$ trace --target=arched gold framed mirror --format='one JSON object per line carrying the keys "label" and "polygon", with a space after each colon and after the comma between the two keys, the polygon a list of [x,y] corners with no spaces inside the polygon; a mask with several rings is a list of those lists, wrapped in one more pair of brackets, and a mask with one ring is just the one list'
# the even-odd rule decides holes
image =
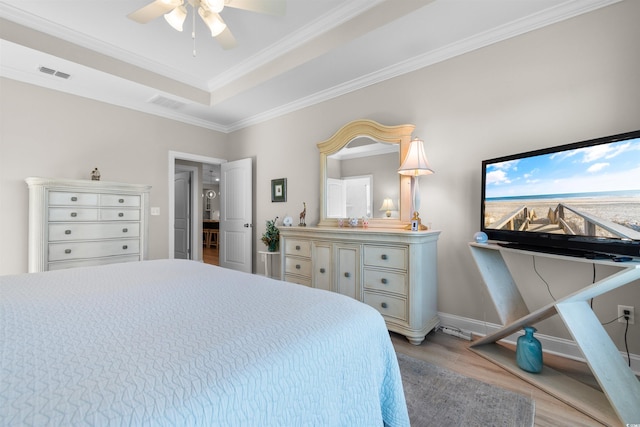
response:
{"label": "arched gold framed mirror", "polygon": [[[415,126],[408,124],[393,126],[386,126],[371,120],[356,120],[345,125],[327,140],[317,144],[320,154],[320,199],[321,205],[319,226],[337,226],[339,218],[345,219],[350,217],[361,218],[366,215],[369,219],[369,227],[401,228],[410,221],[410,177],[399,175],[397,171],[408,149]],[[352,181],[362,189],[357,196],[345,197],[346,188]],[[347,205],[341,200],[348,200],[352,202],[363,200],[357,207]],[[387,199],[391,199],[395,209],[389,212]],[[358,154],[346,153],[349,151],[358,152]],[[351,160],[351,164],[344,161]]]}

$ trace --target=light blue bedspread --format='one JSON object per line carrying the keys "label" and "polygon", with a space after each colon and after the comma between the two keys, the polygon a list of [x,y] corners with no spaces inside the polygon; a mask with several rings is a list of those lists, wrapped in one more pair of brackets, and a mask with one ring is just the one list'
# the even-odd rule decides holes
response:
{"label": "light blue bedspread", "polygon": [[409,426],[409,422],[397,359],[383,320],[377,310],[341,295],[189,261],[159,260],[11,276],[0,276],[0,425],[41,426],[103,425],[188,426]]}

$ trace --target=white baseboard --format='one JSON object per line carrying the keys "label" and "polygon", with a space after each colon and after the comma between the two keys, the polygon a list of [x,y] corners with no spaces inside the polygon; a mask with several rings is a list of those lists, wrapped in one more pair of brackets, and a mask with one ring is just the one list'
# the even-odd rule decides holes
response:
{"label": "white baseboard", "polygon": [[[501,325],[489,323],[477,320],[439,312],[440,322],[440,327],[447,327],[460,329],[466,335],[470,333],[476,336],[484,336],[495,332],[501,328]],[[543,352],[560,356],[579,361],[586,362],[580,350],[574,341],[536,333],[536,336],[542,345]],[[635,354],[630,354],[631,365],[631,369],[636,375],[640,375],[640,356]],[[515,344],[521,333],[515,333],[501,340],[508,343]],[[626,362],[627,358],[626,352],[620,352],[621,356]]]}

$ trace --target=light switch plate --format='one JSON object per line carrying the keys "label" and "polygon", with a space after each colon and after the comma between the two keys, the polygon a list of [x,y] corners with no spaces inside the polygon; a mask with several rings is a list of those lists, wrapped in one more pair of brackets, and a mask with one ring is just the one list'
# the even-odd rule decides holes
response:
{"label": "light switch plate", "polygon": [[160,215],[160,208],[158,207],[151,207],[150,214],[154,216],[156,216]]}

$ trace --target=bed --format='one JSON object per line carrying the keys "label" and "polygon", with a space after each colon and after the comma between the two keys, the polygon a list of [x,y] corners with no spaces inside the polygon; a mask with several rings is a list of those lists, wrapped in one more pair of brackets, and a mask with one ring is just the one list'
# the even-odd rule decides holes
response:
{"label": "bed", "polygon": [[0,425],[103,425],[310,426],[409,426],[409,422],[397,359],[382,317],[376,310],[342,295],[186,260],[155,260],[0,277]]}

